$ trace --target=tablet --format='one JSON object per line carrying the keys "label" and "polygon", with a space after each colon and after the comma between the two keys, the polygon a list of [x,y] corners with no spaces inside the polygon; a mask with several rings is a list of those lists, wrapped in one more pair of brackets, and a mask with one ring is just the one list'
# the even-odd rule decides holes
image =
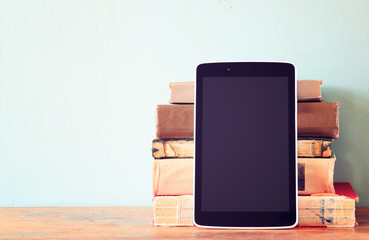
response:
{"label": "tablet", "polygon": [[297,225],[297,172],[296,149],[296,92],[295,67],[289,63],[251,62],[237,62],[235,63],[208,63],[197,66],[195,112],[195,156],[194,179],[194,224],[199,227],[228,228],[290,228]]}

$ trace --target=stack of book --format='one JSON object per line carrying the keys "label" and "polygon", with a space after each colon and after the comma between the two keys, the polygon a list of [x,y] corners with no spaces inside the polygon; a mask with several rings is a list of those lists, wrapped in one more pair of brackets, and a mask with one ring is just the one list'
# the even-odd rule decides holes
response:
{"label": "stack of book", "polygon": [[[297,144],[298,156],[298,218],[300,226],[355,227],[356,223],[355,214],[355,203],[359,199],[349,183],[333,183],[333,177],[336,158],[332,150],[332,142],[339,137],[339,104],[335,102],[322,102],[321,89],[322,80],[297,80],[297,87],[298,110],[297,117],[298,140]],[[153,168],[154,220],[154,226],[192,226],[193,202],[193,184],[194,144],[193,140],[194,132],[194,82],[170,82],[171,95],[170,104],[156,106],[156,138],[152,142]]]}

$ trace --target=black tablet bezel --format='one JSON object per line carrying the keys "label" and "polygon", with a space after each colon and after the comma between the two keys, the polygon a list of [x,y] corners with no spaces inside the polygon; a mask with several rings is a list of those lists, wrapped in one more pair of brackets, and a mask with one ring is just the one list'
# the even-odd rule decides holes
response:
{"label": "black tablet bezel", "polygon": [[[195,148],[194,197],[194,222],[196,226],[213,227],[246,228],[279,228],[292,227],[297,224],[297,175],[296,168],[297,164],[296,155],[296,90],[295,69],[293,65],[289,63],[263,62],[233,62],[229,63],[208,63],[202,64],[197,67],[196,79],[195,122]],[[288,76],[289,132],[289,143],[290,147],[289,158],[289,172],[290,212],[207,212],[201,210],[201,182],[202,154],[201,150],[202,134],[202,112],[203,106],[202,102],[203,80],[204,77],[243,77],[267,76]],[[273,201],[273,196],[270,196],[270,200]]]}

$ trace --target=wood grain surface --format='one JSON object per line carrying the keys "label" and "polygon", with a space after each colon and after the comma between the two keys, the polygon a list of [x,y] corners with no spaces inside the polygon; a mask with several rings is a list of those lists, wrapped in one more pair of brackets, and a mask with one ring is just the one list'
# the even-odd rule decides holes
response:
{"label": "wood grain surface", "polygon": [[153,207],[75,207],[59,208],[0,208],[0,239],[195,239],[296,239],[307,239],[324,238],[324,240],[331,239],[369,239],[369,208],[358,208],[356,212],[359,226],[355,228],[333,229],[317,227],[313,228],[301,227],[285,230],[217,230],[201,229],[193,227],[152,227]]}

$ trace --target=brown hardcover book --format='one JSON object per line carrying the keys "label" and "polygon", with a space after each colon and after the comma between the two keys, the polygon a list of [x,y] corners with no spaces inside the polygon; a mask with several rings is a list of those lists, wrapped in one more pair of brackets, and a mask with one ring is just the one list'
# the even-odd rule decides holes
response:
{"label": "brown hardcover book", "polygon": [[[189,195],[193,194],[193,158],[172,158],[170,159],[161,159],[153,161],[153,196],[172,195]],[[333,178],[335,162],[336,158],[333,156],[330,158],[298,158],[298,191],[299,195],[308,195],[316,193],[334,193]]]}
{"label": "brown hardcover book", "polygon": [[321,90],[321,84],[324,82],[320,80],[298,80],[297,83],[297,100],[300,101],[322,101]]}
{"label": "brown hardcover book", "polygon": [[[355,200],[343,195],[340,196],[333,194],[330,196],[298,196],[298,226],[313,226],[336,227],[355,227],[356,223],[355,212]],[[193,226],[193,195],[186,195],[184,196],[170,196],[154,197],[154,226]],[[270,199],[272,202],[272,195]]]}
{"label": "brown hardcover book", "polygon": [[[152,143],[152,153],[153,157],[157,159],[164,158],[190,158],[194,157],[194,143],[193,139],[155,139]],[[297,141],[298,157],[330,157],[332,153],[332,139],[318,139],[320,138],[304,139],[302,138]]]}
{"label": "brown hardcover book", "polygon": [[193,138],[194,132],[194,105],[157,105],[156,112],[156,137],[160,139],[165,138]]}
{"label": "brown hardcover book", "polygon": [[298,136],[320,137],[335,138],[339,138],[339,103],[335,102],[319,102],[315,103],[312,102],[308,103],[298,103],[297,110],[297,118]]}
{"label": "brown hardcover book", "polygon": [[[298,136],[311,137],[339,138],[339,104],[334,102],[310,102],[308,103],[298,103],[297,110],[297,122]],[[193,138],[194,134],[194,105],[157,105],[156,132],[156,137],[160,139],[170,139]]]}
{"label": "brown hardcover book", "polygon": [[[322,101],[321,91],[321,87],[322,81],[320,80],[297,80],[297,101]],[[170,86],[171,94],[170,103],[194,103],[194,82],[172,82],[168,85]]]}

